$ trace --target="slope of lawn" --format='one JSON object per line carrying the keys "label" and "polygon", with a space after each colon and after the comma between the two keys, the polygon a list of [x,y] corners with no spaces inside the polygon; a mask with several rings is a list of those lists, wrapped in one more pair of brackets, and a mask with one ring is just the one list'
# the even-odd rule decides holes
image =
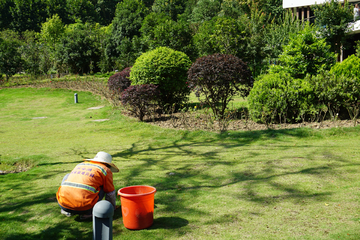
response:
{"label": "slope of lawn", "polygon": [[[0,169],[22,162],[33,167],[25,172],[0,175],[0,239],[92,239],[92,222],[82,221],[76,216],[68,218],[61,214],[55,198],[55,194],[63,176],[85,158],[91,158],[99,151],[105,151],[113,155],[113,161],[121,171],[113,175],[116,189],[133,185],[150,185],[156,187],[154,219],[153,227],[143,230],[135,231],[126,229],[123,225],[120,209],[116,210],[113,223],[113,239],[360,239],[360,176],[359,172],[360,154],[360,127],[321,130],[301,129],[270,131],[227,132],[222,134],[163,129],[122,116],[120,112],[98,97],[86,92],[78,92],[79,104],[74,104],[74,91],[46,89],[19,88],[0,90]],[[95,106],[105,106],[99,109],[87,109]],[[110,119],[101,123],[93,120]]]}

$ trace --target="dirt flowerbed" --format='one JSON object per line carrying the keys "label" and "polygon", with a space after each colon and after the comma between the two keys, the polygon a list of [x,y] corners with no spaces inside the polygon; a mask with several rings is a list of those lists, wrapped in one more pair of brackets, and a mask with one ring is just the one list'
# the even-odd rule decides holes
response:
{"label": "dirt flowerbed", "polygon": [[216,121],[212,121],[210,116],[206,115],[189,114],[175,113],[177,114],[166,115],[160,118],[154,119],[149,119],[146,121],[150,124],[159,126],[165,128],[188,130],[194,131],[197,130],[201,130],[217,132],[226,131],[252,131],[272,129],[276,130],[283,129],[291,129],[295,128],[306,127],[316,129],[324,129],[338,127],[352,127],[360,123],[360,118],[355,122],[352,120],[329,120],[321,122],[308,122],[292,124],[287,123],[277,124],[268,124],[270,125],[256,123],[250,120],[246,120],[242,119],[238,120],[227,120],[222,122]]}

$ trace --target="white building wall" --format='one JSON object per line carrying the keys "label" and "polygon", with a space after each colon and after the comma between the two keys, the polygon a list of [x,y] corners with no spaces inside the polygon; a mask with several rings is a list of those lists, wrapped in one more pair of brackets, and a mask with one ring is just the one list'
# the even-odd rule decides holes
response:
{"label": "white building wall", "polygon": [[[326,2],[329,0],[283,0],[283,8],[292,8],[305,6],[309,6],[317,4],[321,4]],[[349,2],[359,2],[359,0],[349,0]],[[339,1],[342,2],[344,1]]]}

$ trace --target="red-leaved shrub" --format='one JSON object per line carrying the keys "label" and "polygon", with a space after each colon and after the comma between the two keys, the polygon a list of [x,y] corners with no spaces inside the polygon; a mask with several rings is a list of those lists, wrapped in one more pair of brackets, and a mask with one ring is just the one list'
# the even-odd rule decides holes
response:
{"label": "red-leaved shrub", "polygon": [[188,83],[191,88],[197,91],[197,94],[204,96],[203,102],[211,107],[215,116],[223,119],[228,105],[235,95],[238,94],[244,96],[248,94],[253,82],[253,80],[247,64],[237,57],[232,55],[222,54],[214,54],[208,56],[202,57],[198,59],[193,63],[188,72]]}
{"label": "red-leaved shrub", "polygon": [[152,84],[145,84],[143,85],[134,85],[129,87],[122,92],[120,98],[121,102],[124,107],[135,115],[141,122],[145,116],[149,116],[154,113],[157,106],[157,101],[158,103],[160,93],[156,85]]}
{"label": "red-leaved shrub", "polygon": [[122,92],[131,85],[131,81],[129,79],[131,68],[132,67],[129,67],[109,77],[108,82],[108,86],[110,91],[114,91],[115,93],[119,94]]}

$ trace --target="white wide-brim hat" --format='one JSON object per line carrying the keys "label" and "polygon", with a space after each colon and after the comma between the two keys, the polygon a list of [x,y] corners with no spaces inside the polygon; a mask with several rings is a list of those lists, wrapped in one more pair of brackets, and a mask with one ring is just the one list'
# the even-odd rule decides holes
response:
{"label": "white wide-brim hat", "polygon": [[112,161],[112,156],[109,154],[105,152],[99,151],[93,159],[86,159],[84,160],[91,161],[100,162],[108,164],[110,166],[110,170],[113,172],[119,172],[119,169],[114,165],[116,164],[111,163]]}

